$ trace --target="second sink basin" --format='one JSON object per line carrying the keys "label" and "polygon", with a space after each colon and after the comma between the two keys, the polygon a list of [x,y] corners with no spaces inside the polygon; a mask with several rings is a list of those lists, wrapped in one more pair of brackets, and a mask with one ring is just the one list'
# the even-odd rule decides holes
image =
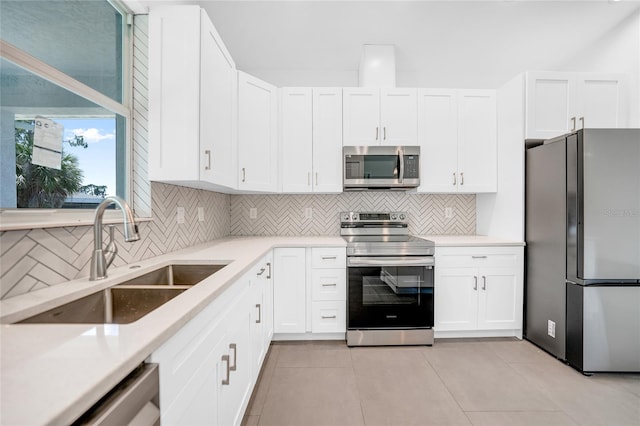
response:
{"label": "second sink basin", "polygon": [[99,291],[20,321],[19,323],[57,323],[101,324],[105,323],[126,324],[136,321],[144,316],[221,269],[227,265],[213,264],[170,264],[109,288]]}

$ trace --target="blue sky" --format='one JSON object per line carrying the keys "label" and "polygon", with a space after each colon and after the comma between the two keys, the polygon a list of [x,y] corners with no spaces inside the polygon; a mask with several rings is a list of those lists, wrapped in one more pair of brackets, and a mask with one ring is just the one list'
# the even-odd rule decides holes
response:
{"label": "blue sky", "polygon": [[57,118],[53,119],[64,126],[64,140],[72,139],[76,135],[82,135],[89,146],[85,149],[81,147],[71,147],[67,144],[63,144],[65,152],[72,153],[78,157],[80,166],[84,174],[83,184],[107,185],[107,195],[115,195],[116,185],[115,173],[116,167],[115,163],[116,143],[115,118],[97,119],[63,119]]}

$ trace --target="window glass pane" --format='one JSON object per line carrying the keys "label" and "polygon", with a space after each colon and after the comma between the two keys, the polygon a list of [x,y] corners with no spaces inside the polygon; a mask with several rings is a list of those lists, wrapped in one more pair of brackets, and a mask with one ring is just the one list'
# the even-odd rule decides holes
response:
{"label": "window glass pane", "polygon": [[[112,195],[124,196],[125,180],[125,122],[124,118],[29,72],[4,59],[0,59],[1,119],[1,146],[0,159],[2,163],[0,208],[24,207],[29,208],[94,208],[105,196]],[[48,119],[61,128],[60,136],[57,140],[63,154],[56,154],[56,148],[35,148],[61,160],[60,169],[38,165],[34,158],[34,132],[37,116],[43,121]]]}
{"label": "window glass pane", "polygon": [[122,83],[122,16],[107,1],[101,0],[90,1],[82,0],[1,0],[0,5],[0,38],[72,77],[121,103],[123,96]]}

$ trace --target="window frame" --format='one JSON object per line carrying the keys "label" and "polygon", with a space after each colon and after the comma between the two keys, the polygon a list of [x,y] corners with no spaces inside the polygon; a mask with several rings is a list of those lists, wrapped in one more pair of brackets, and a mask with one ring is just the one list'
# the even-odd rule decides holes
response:
{"label": "window frame", "polygon": [[[0,56],[38,76],[119,115],[124,117],[126,125],[125,136],[125,198],[132,206],[135,212],[133,190],[134,186],[132,169],[133,139],[133,13],[121,0],[107,0],[112,7],[122,15],[122,58],[123,102],[119,103],[108,96],[79,81],[24,51],[0,39]],[[71,226],[90,225],[94,222],[95,209],[8,209],[0,208],[0,231]],[[105,215],[105,222],[115,222],[121,219],[121,212],[115,211],[107,211]],[[140,212],[150,217],[151,212]]]}

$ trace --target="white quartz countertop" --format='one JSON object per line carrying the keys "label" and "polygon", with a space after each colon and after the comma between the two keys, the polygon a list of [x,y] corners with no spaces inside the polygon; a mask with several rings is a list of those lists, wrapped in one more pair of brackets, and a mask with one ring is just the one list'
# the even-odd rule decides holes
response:
{"label": "white quartz countertop", "polygon": [[455,246],[463,247],[486,246],[523,246],[526,244],[522,241],[508,240],[489,236],[473,235],[416,235],[418,237],[433,241],[437,247],[457,247]]}
{"label": "white quartz countertop", "polygon": [[[17,425],[68,424],[79,416],[197,314],[271,249],[278,247],[314,247],[347,245],[341,237],[238,237],[219,240],[109,270],[109,278],[100,281],[76,280],[32,293],[0,301],[0,408],[0,425]],[[229,263],[226,267],[137,321],[127,325],[109,324],[9,324],[171,263]]]}

